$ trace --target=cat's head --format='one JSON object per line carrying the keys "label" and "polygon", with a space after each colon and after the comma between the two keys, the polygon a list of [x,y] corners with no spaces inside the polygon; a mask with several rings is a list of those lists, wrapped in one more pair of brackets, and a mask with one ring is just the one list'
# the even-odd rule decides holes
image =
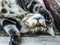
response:
{"label": "cat's head", "polygon": [[[55,36],[53,26],[53,22],[51,21],[52,19],[50,17],[50,20],[46,21],[45,17],[43,15],[39,14],[29,14],[27,15],[23,18],[22,23],[23,26],[21,30],[22,33],[30,32],[31,31],[33,33],[40,31],[49,33],[50,34],[53,36]],[[48,25],[47,23],[48,21]]]}
{"label": "cat's head", "polygon": [[32,30],[33,32],[33,30],[36,31],[40,30],[42,27],[46,27],[45,18],[40,14],[29,14],[25,16],[22,21],[23,25],[24,26]]}

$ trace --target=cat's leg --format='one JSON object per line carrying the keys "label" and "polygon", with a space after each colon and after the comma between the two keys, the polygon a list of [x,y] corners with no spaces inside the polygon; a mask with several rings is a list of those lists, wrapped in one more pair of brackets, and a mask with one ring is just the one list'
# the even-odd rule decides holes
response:
{"label": "cat's leg", "polygon": [[16,25],[6,25],[5,27],[4,25],[4,30],[9,34],[10,38],[10,40],[9,45],[18,45],[20,40],[20,32],[17,28]]}

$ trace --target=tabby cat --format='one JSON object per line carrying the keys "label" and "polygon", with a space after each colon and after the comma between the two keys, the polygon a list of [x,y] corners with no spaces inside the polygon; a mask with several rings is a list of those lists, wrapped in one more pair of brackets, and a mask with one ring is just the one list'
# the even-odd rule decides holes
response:
{"label": "tabby cat", "polygon": [[[4,0],[0,2],[1,4],[0,3],[1,7],[0,12],[0,18],[1,16],[0,21],[1,19],[0,24],[2,27],[7,33],[8,35],[9,33],[10,38],[11,36],[10,43],[8,44],[13,45],[18,45],[18,42],[20,38],[20,34],[23,33],[27,33],[31,32],[33,34],[40,31],[51,34],[53,36],[55,36],[53,28],[54,24],[53,25],[54,21],[50,13],[44,8],[35,0]],[[21,3],[21,4],[20,5],[20,3]],[[16,39],[17,39],[17,40],[16,41]]]}

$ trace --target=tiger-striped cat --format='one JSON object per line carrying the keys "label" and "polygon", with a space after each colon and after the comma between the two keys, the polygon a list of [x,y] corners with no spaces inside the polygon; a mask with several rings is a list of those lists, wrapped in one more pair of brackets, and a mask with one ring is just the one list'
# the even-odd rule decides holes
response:
{"label": "tiger-striped cat", "polygon": [[[0,2],[2,3],[0,5],[1,5],[0,14],[1,19],[0,20],[1,20],[0,23],[0,24],[7,33],[8,35],[9,33],[10,38],[11,36],[10,43],[8,44],[13,45],[18,45],[18,41],[20,38],[20,33],[27,33],[31,32],[33,34],[40,31],[49,33],[50,34],[53,36],[55,36],[53,28],[53,22],[54,24],[53,19],[49,12],[38,3],[36,2],[38,1],[33,0],[27,1],[29,0],[23,1],[25,0],[20,1],[22,0],[4,0]],[[20,6],[16,3],[17,1],[20,2],[21,1],[22,2]],[[23,4],[24,2],[25,4],[26,5]],[[17,41],[15,40],[18,39]],[[23,6],[24,6],[24,7],[23,8]]]}

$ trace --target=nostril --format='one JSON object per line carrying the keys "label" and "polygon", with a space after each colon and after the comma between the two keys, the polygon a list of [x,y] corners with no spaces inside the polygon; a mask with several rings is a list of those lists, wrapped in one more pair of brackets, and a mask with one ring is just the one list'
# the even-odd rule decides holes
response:
{"label": "nostril", "polygon": [[1,12],[2,13],[7,13],[7,10],[6,9],[2,9]]}

